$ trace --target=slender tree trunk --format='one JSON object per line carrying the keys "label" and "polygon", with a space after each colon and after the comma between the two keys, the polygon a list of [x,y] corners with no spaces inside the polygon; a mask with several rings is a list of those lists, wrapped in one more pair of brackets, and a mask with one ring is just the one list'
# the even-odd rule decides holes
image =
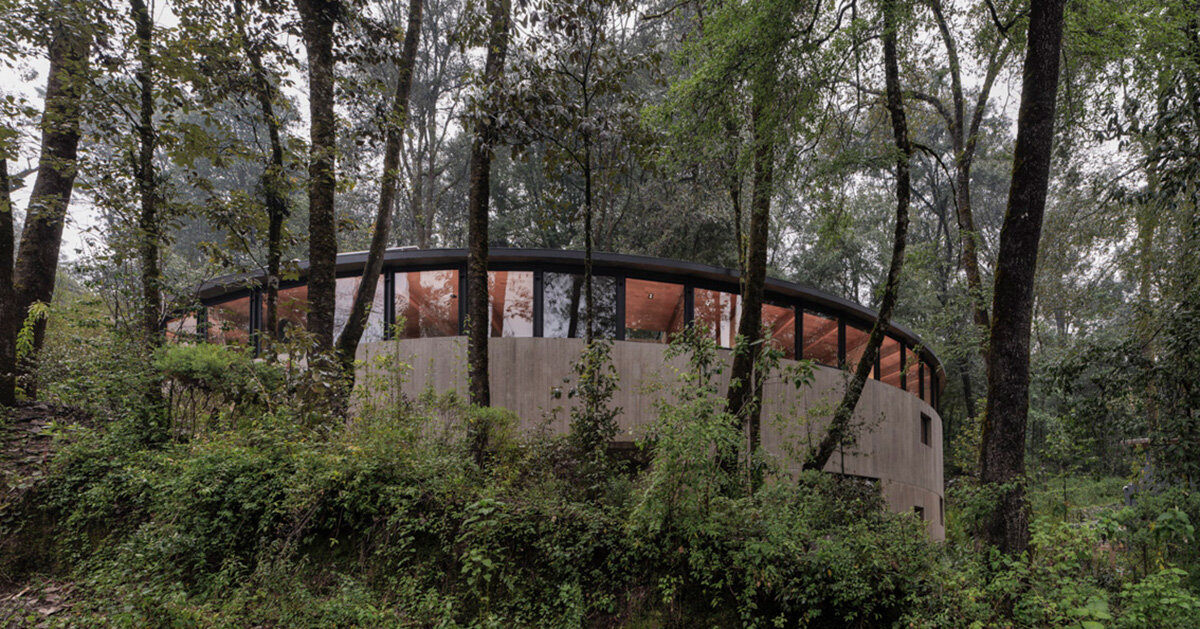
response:
{"label": "slender tree trunk", "polygon": [[266,307],[264,325],[269,339],[274,340],[278,339],[278,300],[282,255],[282,234],[284,222],[289,213],[282,138],[280,121],[273,111],[278,94],[265,69],[259,44],[250,41],[245,22],[244,6],[242,0],[234,0],[234,9],[243,50],[249,60],[252,72],[254,94],[259,104],[267,130],[271,153],[261,179],[263,185],[268,221]]}
{"label": "slender tree trunk", "polygon": [[307,328],[314,335],[317,348],[325,351],[333,347],[334,318],[336,294],[336,264],[337,248],[335,206],[335,174],[336,134],[334,104],[334,79],[333,32],[340,5],[336,0],[296,0],[308,61],[310,122],[309,173],[309,255],[308,288],[309,308]]}
{"label": "slender tree trunk", "polygon": [[[36,302],[52,303],[64,222],[76,174],[76,162],[82,101],[88,70],[88,54],[91,42],[90,33],[85,26],[61,22],[55,24],[49,50],[50,63],[42,122],[42,144],[37,173],[13,270],[15,305],[15,325],[20,326],[31,305]],[[46,323],[43,318],[34,324],[34,356],[42,348]],[[18,367],[18,375],[32,372],[33,356]],[[29,397],[36,397],[36,382],[31,377],[24,388]]]}
{"label": "slender tree trunk", "polygon": [[897,0],[884,0],[882,8],[883,16],[883,49],[886,89],[886,104],[890,114],[896,154],[896,221],[892,254],[884,292],[875,322],[853,375],[826,431],[816,450],[810,452],[803,466],[805,470],[822,470],[834,452],[846,443],[851,434],[853,415],[863,389],[877,358],[897,300],[906,246],[911,191],[910,164],[912,149],[909,139],[900,83],[897,50]]}
{"label": "slender tree trunk", "polygon": [[398,76],[391,110],[386,126],[384,160],[380,196],[370,246],[361,281],[355,295],[348,321],[338,340],[338,351],[351,383],[354,377],[353,361],[369,316],[369,309],[373,301],[383,264],[400,173],[400,154],[409,111],[409,98],[421,27],[422,0],[410,0],[408,18],[402,52],[398,67]]}
{"label": "slender tree trunk", "polygon": [[141,316],[142,332],[148,347],[155,347],[161,343],[162,336],[160,328],[162,300],[159,258],[160,254],[160,234],[157,181],[153,160],[158,137],[154,128],[153,61],[152,41],[153,33],[152,20],[144,0],[131,0],[131,12],[134,20],[139,66],[136,76],[139,87],[139,118],[136,127],[139,143],[139,149],[135,179],[138,185],[141,208],[139,219],[139,255],[141,262],[142,311]]}
{"label": "slender tree trunk", "polygon": [[586,344],[589,348],[594,340],[594,292],[592,266],[593,248],[593,184],[591,134],[585,133],[584,161],[585,201],[584,214],[585,222],[584,295],[585,303],[585,338]]}
{"label": "slender tree trunk", "polygon": [[749,429],[750,450],[758,449],[760,405],[755,395],[757,391],[755,368],[762,350],[762,306],[765,287],[775,147],[772,124],[768,121],[770,109],[775,105],[776,78],[773,67],[766,71],[770,76],[762,78],[752,96],[751,113],[754,141],[753,185],[745,277],[742,281],[742,311],[738,331],[740,342],[735,350],[730,383],[727,393],[727,408],[735,415],[741,429]]}
{"label": "slender tree trunk", "polygon": [[14,239],[14,211],[11,203],[10,182],[7,167],[7,147],[0,145],[0,406],[13,406],[16,400],[16,347],[15,340],[17,321],[14,299],[13,274]]}
{"label": "slender tree trunk", "polygon": [[958,361],[961,378],[961,383],[963,388],[965,409],[968,417],[974,419],[977,415],[977,410],[970,373],[970,362],[964,358]]}
{"label": "slender tree trunk", "polygon": [[953,110],[948,122],[955,158],[955,187],[956,215],[962,249],[961,260],[966,276],[973,318],[980,337],[978,347],[986,366],[987,362],[987,336],[990,324],[979,261],[978,251],[980,239],[974,220],[970,186],[972,170],[979,132],[993,85],[1006,61],[1011,48],[1002,33],[997,34],[996,47],[990,56],[983,83],[968,123],[961,77],[961,68],[956,45],[940,0],[929,0],[946,52],[950,72]]}
{"label": "slender tree trunk", "polygon": [[1031,4],[1026,55],[1009,198],[1002,228],[994,284],[989,353],[988,392],[981,446],[980,480],[997,492],[996,505],[981,530],[982,539],[1009,554],[1021,553],[1029,545],[1028,517],[1021,480],[1024,470],[1025,438],[1029,398],[1029,345],[1037,255],[1049,183],[1064,7],[1065,0],[1034,0]]}
{"label": "slender tree trunk", "polygon": [[[497,137],[496,121],[493,112],[487,108],[496,106],[492,99],[485,99],[484,105],[475,122],[475,135],[471,152],[468,209],[468,230],[469,252],[467,274],[468,348],[470,403],[482,406],[490,405],[488,357],[488,232],[491,158]],[[486,56],[483,89],[485,94],[494,89],[502,78],[510,25],[510,0],[488,0],[487,4],[490,21],[488,48]]]}
{"label": "slender tree trunk", "polygon": [[934,14],[946,51],[950,73],[953,104],[952,118],[948,122],[955,158],[955,189],[957,216],[962,248],[962,262],[967,278],[968,288],[975,322],[982,332],[986,332],[988,325],[988,316],[982,295],[982,282],[978,263],[977,244],[978,240],[972,212],[970,192],[970,177],[975,143],[973,137],[969,149],[966,137],[966,124],[965,103],[961,80],[961,68],[957,52],[957,47],[944,14],[940,0],[931,0],[929,4]]}

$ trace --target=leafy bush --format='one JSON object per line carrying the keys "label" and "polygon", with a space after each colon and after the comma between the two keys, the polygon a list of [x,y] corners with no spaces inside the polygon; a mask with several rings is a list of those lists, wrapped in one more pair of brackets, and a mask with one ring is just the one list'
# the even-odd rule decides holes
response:
{"label": "leafy bush", "polygon": [[[471,407],[453,394],[429,393],[388,407],[360,407],[348,416],[314,415],[307,396],[321,387],[319,376],[215,346],[163,348],[150,370],[131,361],[106,373],[87,373],[82,358],[54,388],[60,395],[95,394],[91,408],[110,412],[92,428],[64,429],[50,472],[17,511],[0,513],[7,548],[28,541],[23,557],[4,555],[0,575],[16,577],[31,569],[53,570],[75,581],[82,597],[61,620],[71,626],[671,626],[1086,626],[1194,626],[1198,619],[1194,588],[1196,496],[1178,489],[1147,497],[1093,525],[1038,518],[1029,553],[1013,558],[974,548],[962,532],[989,497],[965,486],[950,496],[951,544],[930,543],[917,517],[886,512],[875,484],[816,472],[792,476],[763,467],[763,482],[746,482],[754,468],[726,463],[751,459],[715,381],[720,362],[705,335],[687,334],[671,351],[689,360],[642,444],[650,462],[646,470],[603,466],[578,473],[579,445],[597,440],[518,434],[516,416],[504,409]],[[145,383],[166,381],[213,396],[216,420],[164,442],[138,439]],[[96,348],[117,347],[115,338],[98,337]]]}
{"label": "leafy bush", "polygon": [[1138,582],[1125,584],[1121,594],[1125,612],[1121,620],[1121,627],[1136,627],[1187,628],[1200,626],[1200,597],[1183,586],[1187,573],[1179,568],[1165,568]]}
{"label": "leafy bush", "polygon": [[284,373],[278,366],[267,362],[254,360],[246,349],[225,345],[203,343],[194,345],[171,344],[159,349],[153,365],[162,375],[167,384],[168,405],[174,428],[192,433],[223,416],[234,420],[254,417],[271,410],[273,401],[286,399],[286,393],[283,389]]}

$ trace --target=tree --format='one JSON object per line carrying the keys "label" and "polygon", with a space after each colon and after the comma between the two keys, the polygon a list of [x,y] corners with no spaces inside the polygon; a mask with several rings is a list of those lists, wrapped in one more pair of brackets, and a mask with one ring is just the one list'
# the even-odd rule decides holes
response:
{"label": "tree", "polygon": [[268,134],[270,154],[261,178],[268,220],[266,285],[264,326],[269,337],[273,339],[278,335],[278,298],[281,268],[284,223],[289,213],[281,122],[276,113],[277,103],[280,97],[264,66],[262,48],[265,42],[251,39],[247,27],[243,0],[234,0],[234,15],[242,50],[250,63],[253,94],[259,105]]}
{"label": "tree", "polygon": [[890,115],[896,158],[896,215],[892,254],[883,296],[867,343],[841,400],[817,448],[808,454],[803,466],[807,470],[822,470],[835,450],[848,439],[853,415],[866,382],[875,364],[897,300],[906,247],[911,193],[910,162],[913,150],[908,135],[908,129],[899,77],[899,67],[897,49],[897,33],[900,23],[898,0],[883,0],[881,10],[883,21],[882,43],[886,86],[886,106]]}
{"label": "tree", "polygon": [[313,335],[318,349],[327,350],[333,348],[336,277],[337,233],[335,202],[336,119],[335,115],[333,33],[341,9],[339,0],[296,0],[308,62],[310,127],[309,168],[309,212],[308,329]]}
{"label": "tree", "polygon": [[[89,59],[93,30],[87,18],[77,13],[87,9],[59,7],[51,27],[51,36],[48,46],[50,62],[41,127],[42,133],[41,153],[18,252],[13,268],[13,287],[15,307],[6,313],[12,320],[0,321],[0,333],[14,336],[30,306],[37,302],[50,303],[53,299],[63,227],[77,172],[76,165],[83,100],[89,72]],[[45,318],[34,321],[34,357],[41,348],[45,333]],[[36,383],[30,382],[25,393],[36,396]],[[28,365],[18,365],[19,372],[28,373]]]}
{"label": "tree", "polygon": [[[933,105],[945,120],[951,137],[955,170],[954,188],[957,221],[961,243],[961,262],[965,272],[974,322],[984,337],[990,321],[986,306],[978,255],[979,239],[971,201],[971,174],[983,120],[993,86],[1010,53],[1011,45],[1004,26],[997,23],[997,31],[991,39],[984,68],[985,74],[973,108],[969,113],[966,108],[958,46],[940,0],[927,0],[935,19],[945,50],[951,85],[952,107],[948,110],[943,102],[934,97],[921,94],[920,98]],[[987,345],[980,343],[981,352]]]}
{"label": "tree", "polygon": [[467,7],[453,0],[427,0],[423,9],[423,31],[413,77],[409,118],[411,131],[404,136],[405,147],[401,155],[401,166],[407,181],[407,199],[393,224],[393,240],[398,244],[414,244],[420,248],[428,248],[448,241],[451,237],[439,223],[458,224],[465,215],[467,163],[469,159],[470,144],[455,122],[461,119],[465,81],[470,69],[468,56],[459,48],[452,35]]}
{"label": "tree", "polygon": [[490,391],[488,379],[488,337],[490,329],[488,314],[488,210],[490,191],[491,160],[498,137],[498,123],[494,109],[497,103],[494,93],[499,89],[509,42],[510,16],[510,0],[487,0],[488,27],[486,40],[487,48],[482,85],[483,94],[474,105],[474,133],[470,161],[468,217],[467,310],[470,402],[480,406],[490,406]]}
{"label": "tree", "polygon": [[400,156],[402,139],[407,123],[409,108],[409,97],[420,34],[422,15],[422,0],[410,0],[408,18],[391,111],[385,123],[385,146],[379,203],[373,229],[371,242],[361,281],[355,294],[348,320],[337,342],[338,351],[350,377],[354,378],[352,365],[358,345],[367,322],[369,307],[374,298],[390,232],[390,224],[400,172]]}
{"label": "tree", "polygon": [[8,167],[8,153],[7,138],[3,138],[4,143],[0,145],[0,326],[4,326],[0,331],[0,406],[13,406],[16,401],[16,332],[14,324],[16,320],[13,280],[14,211],[11,200]]}
{"label": "tree", "polygon": [[777,69],[774,63],[765,63],[751,80],[751,115],[753,164],[751,210],[748,239],[744,259],[739,249],[739,259],[745,260],[741,299],[742,311],[727,397],[727,406],[736,417],[748,424],[750,448],[758,448],[760,429],[761,377],[754,371],[762,351],[762,309],[767,269],[767,255],[776,150],[772,118],[777,92]]}
{"label": "tree", "polygon": [[148,346],[157,346],[161,340],[160,325],[162,313],[159,262],[160,227],[158,190],[154,161],[157,138],[154,124],[155,100],[153,85],[153,22],[144,0],[131,0],[131,11],[135,24],[137,56],[140,64],[136,74],[139,91],[139,114],[136,128],[138,143],[135,178],[138,185],[141,209],[138,224],[138,236],[141,267],[142,308],[141,317],[142,334]]}
{"label": "tree", "polygon": [[1048,187],[1053,142],[1065,0],[1035,0],[1031,3],[1012,176],[995,272],[988,354],[988,395],[983,426],[980,460],[980,482],[996,493],[996,505],[981,527],[982,540],[1011,555],[1025,551],[1029,539],[1028,518],[1021,478],[1024,472],[1026,422],[1029,408],[1029,368],[1034,279]]}

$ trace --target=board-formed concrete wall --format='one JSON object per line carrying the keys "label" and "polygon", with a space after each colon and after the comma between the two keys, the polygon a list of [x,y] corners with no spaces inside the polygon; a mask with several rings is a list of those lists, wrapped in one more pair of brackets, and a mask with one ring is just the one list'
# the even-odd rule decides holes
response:
{"label": "board-formed concrete wall", "polygon": [[[832,457],[825,470],[877,479],[888,507],[899,513],[921,508],[932,539],[944,539],[942,424],[937,412],[917,396],[874,380],[867,382],[854,419],[859,426],[855,445]],[[569,422],[571,365],[583,351],[584,340],[560,338],[491,338],[489,345],[491,404],[510,409],[520,417],[522,430],[532,431],[544,426],[554,433],[565,433]],[[772,378],[764,387],[762,444],[789,471],[799,471],[801,453],[819,439],[833,409],[839,401],[849,373],[817,365],[812,385],[799,390],[779,377]],[[611,358],[621,380],[612,405],[621,408],[618,440],[635,440],[656,416],[655,404],[666,396],[684,363],[683,359],[667,360],[663,344],[614,341]],[[411,367],[396,375],[396,386],[405,396],[415,396],[430,388],[441,393],[452,390],[467,395],[466,337],[440,337],[377,342],[360,345],[358,357],[370,372],[376,356],[388,355]],[[922,414],[928,419],[928,444],[922,443]],[[730,351],[720,350],[728,360]]]}

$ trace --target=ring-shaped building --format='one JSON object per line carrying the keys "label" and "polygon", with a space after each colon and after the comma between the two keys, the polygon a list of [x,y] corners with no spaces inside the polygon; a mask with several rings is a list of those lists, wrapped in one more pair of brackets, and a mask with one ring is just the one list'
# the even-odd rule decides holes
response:
{"label": "ring-shaped building", "polygon": [[[621,383],[612,404],[619,409],[620,441],[631,442],[652,420],[680,363],[664,357],[665,344],[692,322],[703,324],[721,349],[733,346],[741,313],[738,272],[707,265],[625,254],[597,253],[592,257],[595,335],[613,340],[612,359]],[[495,248],[489,252],[489,356],[492,403],[515,411],[526,430],[566,431],[569,398],[561,394],[573,362],[582,352],[586,310],[583,283],[584,255],[578,251]],[[833,456],[825,469],[877,481],[889,508],[913,512],[926,521],[932,538],[944,537],[941,421],[937,409],[945,377],[939,360],[911,330],[891,324],[856,412],[856,442]],[[801,358],[816,363],[813,383],[801,389],[774,377],[764,385],[761,444],[788,469],[799,470],[797,454],[818,440],[867,341],[876,313],[859,304],[795,283],[768,278],[762,319],[771,344],[782,352],[784,365]],[[359,351],[360,359],[388,352],[413,368],[396,380],[397,392],[414,396],[426,389],[466,391],[466,249],[425,249],[389,249]],[[167,321],[168,336],[199,336],[213,342],[256,344],[264,327],[264,275],[249,274],[219,278],[200,287],[201,311]],[[335,335],[344,326],[367,259],[364,251],[337,256]],[[306,264],[299,264],[299,280],[281,284],[277,309],[280,331],[306,324],[307,301]]]}

